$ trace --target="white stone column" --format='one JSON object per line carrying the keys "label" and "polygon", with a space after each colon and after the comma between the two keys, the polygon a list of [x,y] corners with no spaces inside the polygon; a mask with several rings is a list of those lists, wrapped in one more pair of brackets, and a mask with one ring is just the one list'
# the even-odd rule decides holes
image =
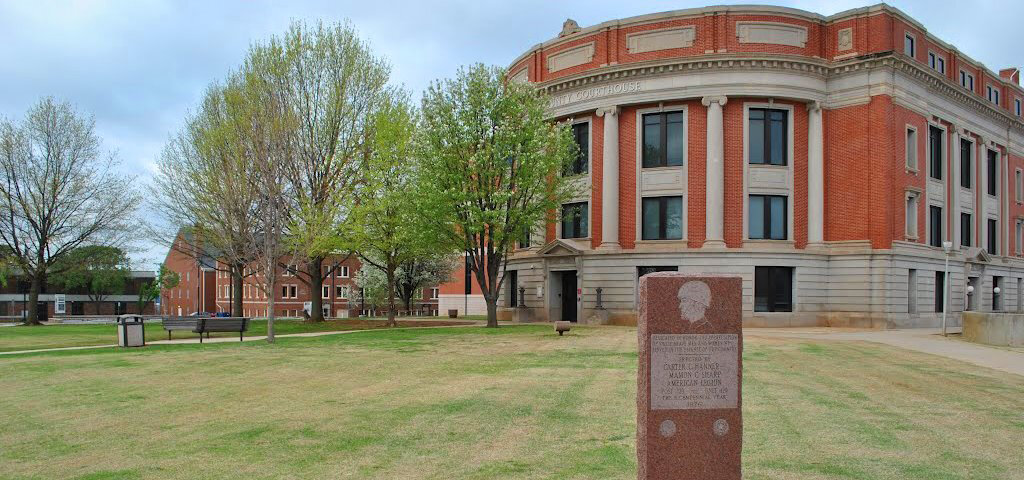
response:
{"label": "white stone column", "polygon": [[824,243],[823,234],[824,209],[823,138],[822,113],[820,103],[816,101],[808,104],[809,119],[808,124],[808,225],[808,244],[813,245],[819,245]]}
{"label": "white stone column", "polygon": [[960,154],[961,129],[954,127],[952,130],[952,163],[947,190],[949,193],[950,202],[949,216],[951,224],[949,231],[954,250],[959,250],[961,247],[961,240],[962,236],[960,219],[961,215],[960,198],[960,174],[962,160]]}
{"label": "white stone column", "polygon": [[706,231],[704,247],[725,247],[724,234],[724,129],[723,107],[727,101],[727,96],[708,96],[702,98],[702,104],[707,107],[706,160]]}
{"label": "white stone column", "polygon": [[601,192],[602,206],[602,239],[599,249],[620,249],[619,236],[619,130],[618,115],[619,111],[617,105],[598,109],[596,114],[604,118],[603,135],[602,162],[602,188]]}

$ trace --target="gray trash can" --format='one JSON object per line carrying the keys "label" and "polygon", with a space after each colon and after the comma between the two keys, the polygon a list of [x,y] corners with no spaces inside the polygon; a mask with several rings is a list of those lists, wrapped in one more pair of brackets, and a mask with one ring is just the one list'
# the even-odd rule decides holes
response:
{"label": "gray trash can", "polygon": [[141,316],[130,314],[125,314],[118,317],[118,345],[121,347],[140,347],[145,345],[144,326],[144,321]]}

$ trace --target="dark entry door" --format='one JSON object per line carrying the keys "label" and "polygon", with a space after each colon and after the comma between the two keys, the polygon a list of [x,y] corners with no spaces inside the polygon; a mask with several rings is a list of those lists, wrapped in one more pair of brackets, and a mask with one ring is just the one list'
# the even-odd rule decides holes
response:
{"label": "dark entry door", "polygon": [[561,293],[561,321],[577,322],[576,294],[577,286],[577,275],[575,271],[566,271],[561,273],[562,280]]}
{"label": "dark entry door", "polygon": [[40,322],[48,321],[48,306],[47,302],[37,302],[37,316]]}

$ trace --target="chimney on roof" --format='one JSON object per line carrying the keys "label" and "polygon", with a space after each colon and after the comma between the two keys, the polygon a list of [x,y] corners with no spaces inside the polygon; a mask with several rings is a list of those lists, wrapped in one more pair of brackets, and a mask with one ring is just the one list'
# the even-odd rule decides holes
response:
{"label": "chimney on roof", "polygon": [[1019,85],[1020,70],[1017,68],[1007,68],[999,71],[999,76],[1004,79],[1008,80],[1014,84]]}

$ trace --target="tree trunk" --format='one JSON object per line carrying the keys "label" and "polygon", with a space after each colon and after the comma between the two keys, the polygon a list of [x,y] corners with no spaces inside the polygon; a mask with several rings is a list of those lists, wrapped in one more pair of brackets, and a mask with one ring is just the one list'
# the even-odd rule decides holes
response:
{"label": "tree trunk", "polygon": [[496,328],[499,326],[498,324],[496,312],[497,312],[497,296],[485,295],[485,300],[487,311],[487,328]]}
{"label": "tree trunk", "polygon": [[322,266],[324,259],[321,257],[317,257],[310,260],[307,264],[307,273],[310,279],[310,285],[311,309],[309,322],[323,322],[324,320],[322,305],[323,305],[322,296],[323,285]]}
{"label": "tree trunk", "polygon": [[232,296],[231,317],[243,317],[243,300],[242,296],[243,286],[243,279],[242,274],[244,270],[244,265],[236,265],[231,267],[232,285]]}
{"label": "tree trunk", "polygon": [[275,340],[274,335],[275,305],[275,285],[272,284],[268,286],[270,291],[267,295],[267,304],[268,308],[267,313],[267,343],[274,343]]}
{"label": "tree trunk", "polygon": [[25,325],[40,325],[38,307],[38,299],[41,288],[41,276],[37,274],[31,278],[27,309],[28,307],[28,312],[25,321]]}
{"label": "tree trunk", "polygon": [[395,274],[394,273],[395,268],[389,268],[387,272],[388,292],[388,317],[387,326],[392,327],[397,326],[397,322],[395,318],[395,297],[396,295],[394,281]]}

